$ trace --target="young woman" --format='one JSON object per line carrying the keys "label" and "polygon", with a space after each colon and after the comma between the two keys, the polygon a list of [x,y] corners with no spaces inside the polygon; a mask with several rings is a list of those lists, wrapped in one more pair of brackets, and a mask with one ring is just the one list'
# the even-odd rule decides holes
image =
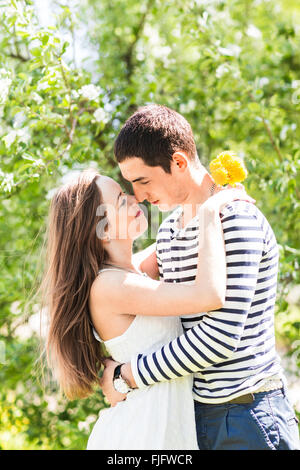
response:
{"label": "young woman", "polygon": [[[99,382],[98,375],[105,357],[105,350],[119,363],[127,362],[141,351],[151,352],[181,334],[182,330],[180,316],[221,308],[224,302],[226,281],[226,264],[223,235],[219,214],[223,205],[235,199],[251,200],[244,191],[236,189],[220,190],[200,207],[198,217],[201,222],[199,234],[199,259],[196,281],[193,285],[164,283],[151,278],[134,267],[132,249],[133,241],[147,229],[147,221],[134,196],[124,194],[117,182],[92,170],[86,170],[75,179],[57,190],[51,201],[48,231],[48,265],[43,284],[50,320],[47,341],[47,357],[66,396],[71,399],[88,396]],[[192,375],[174,381],[162,382],[146,389],[130,391],[125,400],[110,408],[102,410],[88,441],[87,449],[198,449],[197,445],[192,390]]]}

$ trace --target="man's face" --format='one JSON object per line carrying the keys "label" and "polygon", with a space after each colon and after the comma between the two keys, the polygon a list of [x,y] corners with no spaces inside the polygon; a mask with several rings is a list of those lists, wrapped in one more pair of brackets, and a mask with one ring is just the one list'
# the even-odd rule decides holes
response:
{"label": "man's face", "polygon": [[[131,157],[118,164],[122,174],[125,179],[131,182],[135,196],[138,202],[142,202],[146,200],[152,204],[158,206],[159,210],[163,211],[170,211],[181,203],[183,197],[180,182],[176,170],[171,172],[171,174],[166,173],[160,166],[152,167],[145,164],[141,158],[135,157]],[[174,167],[174,162],[171,162],[171,171]]]}

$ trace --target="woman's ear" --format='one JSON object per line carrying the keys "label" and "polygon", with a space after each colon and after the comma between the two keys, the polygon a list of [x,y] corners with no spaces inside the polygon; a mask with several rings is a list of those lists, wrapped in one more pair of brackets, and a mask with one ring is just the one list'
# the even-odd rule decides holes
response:
{"label": "woman's ear", "polygon": [[102,242],[105,243],[110,243],[111,240],[109,235],[107,234],[102,238]]}

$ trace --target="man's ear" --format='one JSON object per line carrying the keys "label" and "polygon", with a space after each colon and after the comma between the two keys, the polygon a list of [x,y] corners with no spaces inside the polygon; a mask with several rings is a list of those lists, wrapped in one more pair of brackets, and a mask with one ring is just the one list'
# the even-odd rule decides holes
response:
{"label": "man's ear", "polygon": [[172,159],[174,163],[180,170],[184,170],[187,168],[188,164],[188,157],[185,152],[181,151],[177,151],[172,155]]}

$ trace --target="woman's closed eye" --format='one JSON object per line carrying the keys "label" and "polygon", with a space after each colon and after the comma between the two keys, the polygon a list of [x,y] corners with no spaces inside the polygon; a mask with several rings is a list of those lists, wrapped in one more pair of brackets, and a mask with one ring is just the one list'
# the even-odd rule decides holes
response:
{"label": "woman's closed eye", "polygon": [[145,185],[149,183],[149,181],[145,181],[147,182],[142,182],[139,184]]}
{"label": "woman's closed eye", "polygon": [[123,197],[123,199],[119,207],[121,208],[121,207],[125,205],[127,199],[125,198],[127,197]]}

